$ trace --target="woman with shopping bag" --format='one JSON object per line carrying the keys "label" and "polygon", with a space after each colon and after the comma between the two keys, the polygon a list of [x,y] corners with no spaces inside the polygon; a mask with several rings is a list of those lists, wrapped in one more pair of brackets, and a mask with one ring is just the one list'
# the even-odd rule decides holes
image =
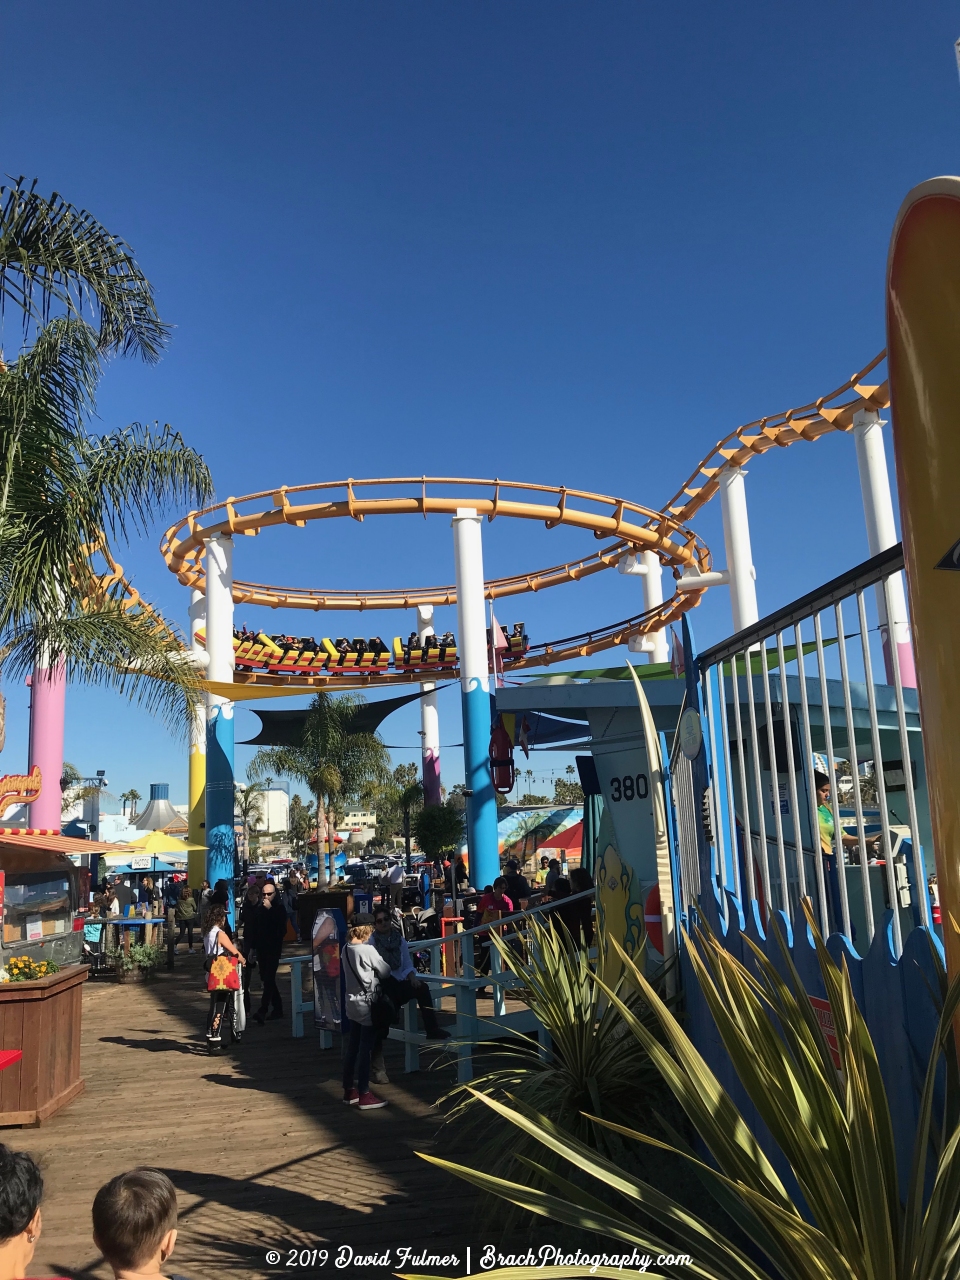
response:
{"label": "woman with shopping bag", "polygon": [[231,1039],[239,1042],[243,1027],[242,976],[242,956],[226,931],[226,911],[222,905],[216,903],[209,911],[204,935],[205,969],[210,1000],[206,1032],[208,1051],[212,1054],[219,1053],[222,1046],[223,1025],[226,1020]]}

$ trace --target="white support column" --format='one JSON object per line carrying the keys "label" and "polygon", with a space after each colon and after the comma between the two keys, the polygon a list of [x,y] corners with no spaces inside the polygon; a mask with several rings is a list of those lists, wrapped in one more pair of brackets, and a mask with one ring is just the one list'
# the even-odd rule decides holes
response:
{"label": "white support column", "polygon": [[[884,421],[876,410],[859,410],[854,413],[853,427],[869,552],[872,558],[897,543],[897,536],[883,434]],[[898,655],[902,684],[906,687],[916,688],[916,680],[908,615],[902,574],[898,573],[890,579],[890,593],[894,645],[891,645],[883,586],[877,585],[876,597],[882,640],[887,682],[892,684],[894,679],[892,665],[894,650]]]}
{"label": "white support column", "polygon": [[[618,572],[628,576],[639,576],[642,581],[644,600],[644,613],[663,604],[662,565],[655,551],[647,550],[640,553],[625,553],[618,562]],[[628,652],[646,654],[649,663],[665,663],[669,661],[669,651],[665,631],[661,630],[641,636],[631,637],[628,641]]]}
{"label": "white support column", "polygon": [[[212,885],[219,879],[233,880],[235,844],[234,823],[234,704],[232,700],[213,693],[207,693],[206,817],[207,877]],[[217,535],[206,542],[206,637],[208,657],[207,674],[211,681],[232,684],[234,677],[233,620],[233,539],[229,536]],[[228,913],[232,924],[233,918],[233,897],[231,893]]]}
{"label": "white support column", "polygon": [[756,574],[753,564],[743,471],[740,467],[726,467],[720,472],[719,479],[722,517],[733,622],[733,631],[737,633],[757,621],[759,617],[755,584]]}
{"label": "white support column", "polygon": [[[440,754],[438,708],[438,698],[435,681],[421,682],[421,690],[425,695],[420,699],[421,717],[422,775],[425,805],[441,804],[440,774]],[[433,605],[419,605],[417,609],[417,633],[421,646],[427,636],[435,634],[433,622]]]}

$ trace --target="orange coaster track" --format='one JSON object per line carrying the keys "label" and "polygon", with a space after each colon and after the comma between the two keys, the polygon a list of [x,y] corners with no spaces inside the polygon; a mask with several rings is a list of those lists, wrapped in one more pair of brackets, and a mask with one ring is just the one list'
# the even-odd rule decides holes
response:
{"label": "orange coaster track", "polygon": [[[624,553],[653,550],[677,578],[688,567],[710,571],[710,551],[688,523],[719,489],[718,475],[724,468],[739,466],[769,449],[814,440],[829,432],[851,430],[856,410],[885,408],[890,401],[887,382],[869,386],[863,381],[885,359],[885,351],[836,390],[808,404],[745,424],[718,442],[663,510],[655,510],[627,500],[568,488],[495,480],[425,477],[358,479],[290,487],[229,499],[190,514],[167,531],[160,546],[168,566],[182,584],[205,590],[204,541],[215,534],[255,536],[263,529],[283,525],[304,527],[309,521],[344,518],[362,522],[369,516],[455,514],[458,508],[471,506],[490,520],[501,517],[539,521],[551,528],[563,525],[592,533],[595,539],[613,541],[582,558],[531,572],[488,580],[486,597],[495,600],[575,581],[615,566]],[[233,594],[236,603],[317,611],[389,609],[456,604],[454,586],[355,591],[305,587],[277,587],[236,579]],[[522,657],[504,660],[505,669],[516,670],[583,658],[669,625],[700,601],[701,591],[678,592],[656,609],[561,640],[532,646]],[[236,672],[237,682],[313,687],[344,685],[342,676],[293,676]],[[351,674],[350,685],[406,683],[421,676],[387,671]]]}

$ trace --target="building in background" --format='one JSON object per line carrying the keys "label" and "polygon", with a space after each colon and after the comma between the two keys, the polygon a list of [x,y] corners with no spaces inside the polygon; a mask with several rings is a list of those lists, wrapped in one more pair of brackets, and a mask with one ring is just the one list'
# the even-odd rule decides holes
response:
{"label": "building in background", "polygon": [[377,817],[375,810],[351,809],[345,814],[342,822],[336,832],[344,841],[354,844],[365,844],[375,836]]}
{"label": "building in background", "polygon": [[188,830],[187,819],[169,802],[169,784],[150,783],[150,800],[146,807],[133,821],[133,825],[140,833],[158,830],[179,838],[186,838]]}
{"label": "building in background", "polygon": [[269,789],[261,793],[261,816],[251,824],[252,830],[269,834],[287,832],[289,828],[289,811],[290,801],[288,784],[282,781],[272,783]]}

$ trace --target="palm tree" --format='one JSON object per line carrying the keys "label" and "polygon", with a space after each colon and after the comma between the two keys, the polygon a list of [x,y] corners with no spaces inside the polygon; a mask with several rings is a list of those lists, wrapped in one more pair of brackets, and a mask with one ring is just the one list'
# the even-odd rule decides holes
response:
{"label": "palm tree", "polygon": [[83,774],[70,762],[64,761],[60,782],[61,790],[61,812],[64,813],[75,804],[83,802],[101,790],[99,784],[88,784]]}
{"label": "palm tree", "polygon": [[[95,409],[95,391],[106,360],[114,354],[138,354],[148,362],[158,359],[169,332],[157,313],[152,290],[127,245],[90,216],[54,195],[47,200],[21,181],[0,189],[0,299],[14,303],[23,318],[18,355],[9,365],[0,358],[0,654],[15,675],[62,657],[71,679],[115,688],[182,724],[199,696],[199,680],[176,632],[128,586],[114,563],[110,541],[145,532],[163,502],[202,502],[213,492],[209,472],[202,459],[170,427],[150,429],[137,424],[109,435],[93,436],[86,426]],[[100,554],[107,572],[95,572],[91,560]]]}
{"label": "palm tree", "polygon": [[142,798],[139,792],[132,788],[121,794],[121,800],[123,803],[122,813],[126,815],[126,806],[129,802],[131,811],[130,814],[131,821],[137,816],[137,804]]}
{"label": "palm tree", "polygon": [[[316,802],[316,831],[318,846],[318,882],[325,883],[332,869],[335,809],[350,797],[362,798],[372,789],[383,785],[388,777],[389,755],[379,736],[353,727],[364,701],[361,695],[347,694],[334,698],[325,693],[317,693],[311,705],[299,746],[261,747],[250,762],[247,772],[249,777],[262,779],[270,772],[291,777],[308,787]],[[321,859],[321,816],[326,830],[328,854]]]}
{"label": "palm tree", "polygon": [[243,845],[246,854],[249,858],[250,832],[255,823],[263,819],[265,796],[268,786],[264,781],[250,781],[245,786],[235,783],[235,810],[240,819],[242,827]]}
{"label": "palm tree", "polygon": [[294,794],[290,801],[289,812],[289,829],[288,833],[293,843],[295,852],[300,853],[305,851],[306,844],[311,832],[316,829],[316,818],[313,806],[304,803],[298,794]]}

